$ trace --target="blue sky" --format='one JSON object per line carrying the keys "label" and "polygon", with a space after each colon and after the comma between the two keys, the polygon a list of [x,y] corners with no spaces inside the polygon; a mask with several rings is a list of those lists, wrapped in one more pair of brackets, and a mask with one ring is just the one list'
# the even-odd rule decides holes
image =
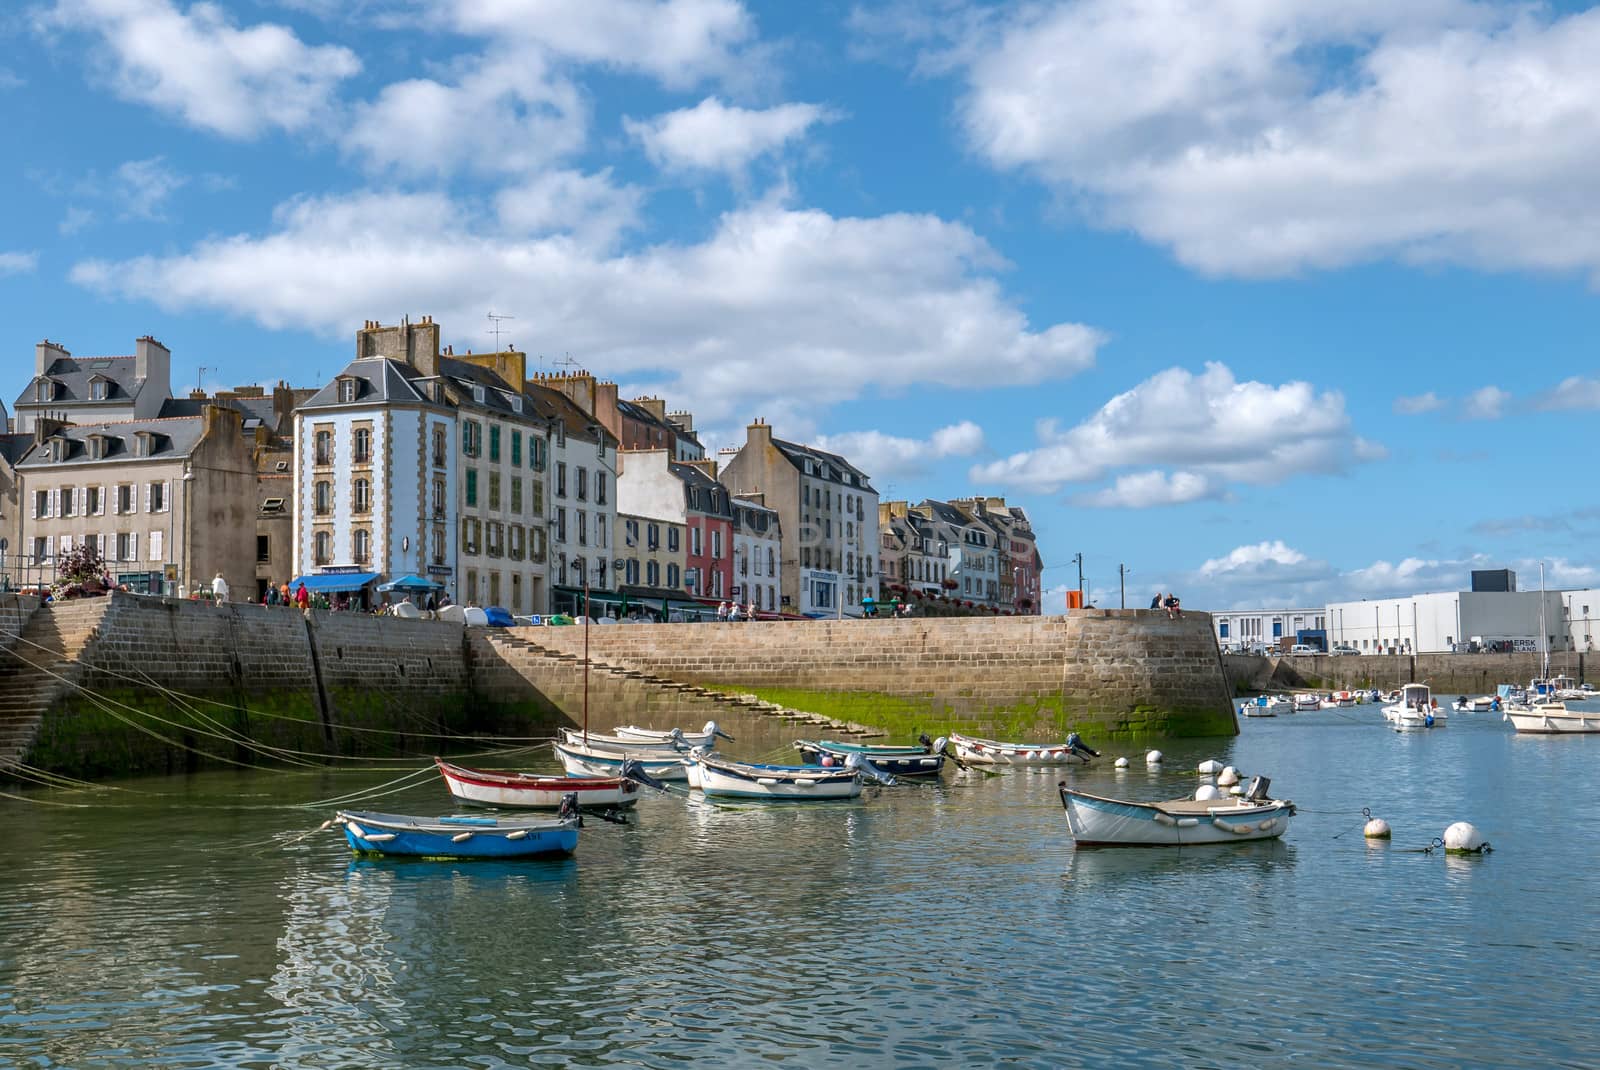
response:
{"label": "blue sky", "polygon": [[316,385],[344,364],[361,321],[433,314],[458,349],[491,344],[490,312],[512,316],[503,339],[547,360],[570,360],[695,412],[711,447],[738,443],[750,417],[850,454],[894,498],[1001,493],[1034,516],[1058,607],[1080,551],[1095,601],[1115,605],[1117,564],[1131,568],[1129,603],[1175,588],[1197,609],[1294,603],[1458,587],[1470,568],[1507,565],[1566,587],[1600,583],[1600,499],[1589,471],[1600,410],[1595,287],[1599,283],[1600,13],[1580,4],[1517,5],[1445,0],[1080,0],[1070,3],[762,4],[725,0],[282,0],[39,0],[0,12],[0,103],[14,152],[0,184],[0,335],[14,398],[27,382],[34,342],[49,336],[79,354],[124,353],[146,332],[173,348],[176,388],[277,381]]}

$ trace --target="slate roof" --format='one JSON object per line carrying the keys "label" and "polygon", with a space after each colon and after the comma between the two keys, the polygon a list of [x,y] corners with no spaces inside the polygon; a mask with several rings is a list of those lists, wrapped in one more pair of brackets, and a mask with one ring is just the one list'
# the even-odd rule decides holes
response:
{"label": "slate roof", "polygon": [[[733,512],[731,496],[725,487],[698,465],[675,462],[669,462],[669,470],[684,483],[686,490],[686,501],[690,509],[709,515],[732,519]],[[696,490],[705,493],[704,505],[697,503]],[[720,500],[721,509],[715,507]]]}
{"label": "slate roof", "polygon": [[[421,377],[409,363],[385,357],[373,357],[354,360],[299,407],[303,410],[369,407],[381,403],[417,403],[428,402],[415,383]],[[354,377],[359,383],[355,402],[339,402],[338,379]]]}
{"label": "slate roof", "polygon": [[34,434],[10,433],[0,433],[0,459],[14,467],[27,452],[34,442]]}
{"label": "slate roof", "polygon": [[[32,450],[18,467],[32,469],[83,466],[122,462],[147,463],[184,457],[191,453],[203,437],[204,421],[200,417],[136,420],[64,427],[46,441],[70,443],[68,458],[45,460],[41,450]],[[90,456],[86,440],[97,433],[108,438],[106,455],[97,460]],[[143,431],[157,435],[149,455],[139,456],[135,454],[135,436]]]}
{"label": "slate roof", "polygon": [[608,447],[615,448],[618,440],[578,405],[560,391],[534,383],[528,383],[525,392],[542,416],[562,423],[566,436],[598,442],[602,436]]}
{"label": "slate roof", "polygon": [[[844,486],[850,486],[877,494],[876,490],[870,485],[869,477],[841,456],[812,447],[774,438],[772,443],[792,465],[804,473],[806,460],[810,460],[821,469],[813,476]],[[849,476],[854,476],[858,482],[851,482]]]}
{"label": "slate roof", "polygon": [[[57,357],[47,368],[44,377],[58,383],[57,395],[50,403],[36,400],[35,385],[39,377],[30,378],[28,385],[17,399],[13,408],[28,408],[67,404],[125,406],[131,404],[145,382],[136,376],[136,357],[129,355],[116,356]],[[111,384],[106,399],[97,401],[90,399],[90,380],[98,376],[104,376]]]}

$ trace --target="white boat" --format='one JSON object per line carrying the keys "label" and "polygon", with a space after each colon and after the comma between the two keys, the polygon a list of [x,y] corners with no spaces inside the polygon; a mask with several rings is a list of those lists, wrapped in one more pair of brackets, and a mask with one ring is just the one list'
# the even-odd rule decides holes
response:
{"label": "white boat", "polygon": [[847,759],[844,765],[836,767],[782,765],[736,762],[712,754],[694,753],[688,760],[692,779],[698,779],[700,789],[706,796],[795,801],[810,801],[851,799],[860,795],[864,776],[875,776],[886,784],[893,784],[893,777],[877,773],[857,755]]}
{"label": "white boat", "polygon": [[720,729],[716,721],[707,721],[699,732],[689,732],[678,729],[650,729],[631,725],[618,727],[613,730],[613,737],[623,740],[635,740],[654,743],[668,743],[677,738],[690,748],[699,747],[710,749],[714,747],[717,738],[733,742],[733,737]]}
{"label": "white boat", "polygon": [[1600,732],[1600,711],[1593,712],[1573,710],[1560,700],[1536,701],[1529,705],[1508,705],[1503,712],[1503,719],[1509,721],[1517,732],[1535,734],[1575,734]]}
{"label": "white boat", "polygon": [[1347,708],[1354,707],[1358,702],[1353,692],[1346,690],[1342,690],[1331,693],[1322,703],[1322,708]]}
{"label": "white boat", "polygon": [[1308,712],[1320,709],[1322,705],[1322,699],[1319,695],[1302,693],[1295,695],[1293,702],[1293,712]]}
{"label": "white boat", "polygon": [[436,757],[435,762],[453,797],[462,802],[486,806],[531,809],[558,809],[567,795],[576,795],[580,807],[621,807],[634,805],[637,799],[641,784],[625,775],[561,777],[514,771],[477,769],[459,766]]}
{"label": "white boat", "polygon": [[562,740],[569,745],[589,748],[596,752],[623,755],[652,755],[659,758],[686,753],[692,747],[681,735],[673,736],[677,729],[670,730],[662,740],[631,739],[620,735],[609,735],[591,731],[586,733],[581,729],[561,728]]}
{"label": "white boat", "polygon": [[1469,697],[1464,695],[1458,697],[1451,707],[1454,711],[1463,712],[1494,712],[1500,708],[1501,702],[1497,696],[1485,696]]}
{"label": "white boat", "polygon": [[1063,743],[1027,743],[1005,742],[966,736],[951,731],[947,741],[955,748],[956,758],[967,763],[1032,767],[1041,767],[1084,764],[1099,753],[1084,745],[1076,733],[1070,733]]}
{"label": "white boat", "polygon": [[1430,686],[1419,683],[1410,683],[1402,686],[1395,701],[1383,707],[1383,713],[1386,720],[1398,730],[1442,727],[1446,720],[1445,711],[1434,706]]}
{"label": "white boat", "polygon": [[1148,803],[1110,799],[1058,786],[1076,846],[1182,846],[1245,842],[1282,837],[1296,811],[1293,802],[1267,798],[1268,780],[1257,776],[1245,796],[1202,800],[1182,799]]}
{"label": "white boat", "polygon": [[1261,718],[1274,717],[1278,714],[1276,708],[1259,700],[1258,702],[1242,704],[1239,709],[1240,716],[1248,718]]}
{"label": "white boat", "polygon": [[568,774],[575,776],[620,776],[625,762],[635,760],[645,774],[661,780],[682,781],[687,778],[683,754],[666,755],[650,752],[616,753],[585,746],[579,743],[557,741],[553,745],[556,754]]}

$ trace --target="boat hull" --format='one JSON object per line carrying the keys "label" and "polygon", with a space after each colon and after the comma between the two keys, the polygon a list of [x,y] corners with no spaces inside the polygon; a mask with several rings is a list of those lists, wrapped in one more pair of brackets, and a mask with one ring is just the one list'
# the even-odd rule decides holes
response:
{"label": "boat hull", "polygon": [[[631,725],[614,727],[611,737],[620,740],[653,743],[667,743],[675,738],[670,730],[649,729]],[[688,748],[701,747],[710,748],[715,745],[715,737],[712,731],[687,732],[682,730],[678,734]]]}
{"label": "boat hull", "polygon": [[[1052,767],[1088,763],[1088,756],[1078,753],[1065,743],[1031,744],[1004,742],[963,736],[953,732],[949,737],[957,758],[969,763],[1029,767]],[[877,759],[872,759],[875,764],[880,764]]]}
{"label": "boat hull", "polygon": [[392,857],[454,859],[516,859],[570,855],[577,847],[579,826],[577,820],[510,818],[426,818],[363,812],[340,812],[335,819],[342,827],[347,843],[356,854]]}
{"label": "boat hull", "polygon": [[852,799],[861,795],[862,781],[858,771],[822,772],[818,766],[789,767],[750,765],[740,763],[700,761],[690,777],[698,776],[701,789],[706,796],[793,801],[811,801]]}
{"label": "boat hull", "polygon": [[1533,734],[1586,734],[1600,732],[1600,712],[1587,712],[1571,710],[1563,706],[1520,710],[1507,710],[1504,714],[1504,719],[1510,722],[1518,733]]}
{"label": "boat hull", "polygon": [[683,759],[679,756],[665,757],[658,754],[644,752],[622,753],[610,753],[557,742],[554,746],[555,752],[567,773],[573,776],[619,777],[623,763],[630,759],[638,761],[644,772],[657,779],[671,781],[684,781],[687,776]]}
{"label": "boat hull", "polygon": [[1075,843],[1081,847],[1141,846],[1146,847],[1216,845],[1280,838],[1287,830],[1294,811],[1293,803],[1277,800],[1242,804],[1221,800],[1203,804],[1180,801],[1158,804],[1136,803],[1093,796],[1062,787],[1060,793]]}
{"label": "boat hull", "polygon": [[663,757],[682,753],[682,747],[673,739],[659,741],[639,740],[591,732],[586,735],[581,729],[562,728],[561,732],[565,743],[578,748],[587,748],[595,752],[634,756],[650,755]]}
{"label": "boat hull", "polygon": [[565,794],[576,794],[580,808],[632,806],[637,800],[641,786],[635,781],[618,776],[590,776],[556,777],[504,771],[471,769],[435,760],[453,798],[474,805],[527,809],[559,809]]}
{"label": "boat hull", "polygon": [[927,778],[937,777],[942,770],[945,758],[943,754],[910,747],[875,748],[848,744],[834,744],[829,742],[797,741],[796,746],[803,762],[809,765],[821,765],[826,757],[840,764],[852,754],[857,754],[877,767],[898,777]]}

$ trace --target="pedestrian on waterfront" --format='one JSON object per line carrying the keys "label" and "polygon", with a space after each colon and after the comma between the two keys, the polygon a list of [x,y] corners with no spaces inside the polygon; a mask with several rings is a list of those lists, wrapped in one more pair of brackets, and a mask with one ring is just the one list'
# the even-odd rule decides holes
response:
{"label": "pedestrian on waterfront", "polygon": [[292,602],[289,585],[286,580],[279,588],[279,593],[280,603],[286,606],[290,605]]}
{"label": "pedestrian on waterfront", "polygon": [[747,604],[746,621],[755,621],[758,607],[756,602],[753,600]]}
{"label": "pedestrian on waterfront", "polygon": [[725,600],[719,604],[717,611],[717,618],[719,622],[727,622],[729,614],[729,605]]}
{"label": "pedestrian on waterfront", "polygon": [[1177,619],[1181,617],[1180,603],[1178,598],[1175,593],[1169,593],[1165,601],[1165,606],[1168,613],[1169,619]]}
{"label": "pedestrian on waterfront", "polygon": [[298,586],[295,593],[294,600],[295,605],[303,612],[309,610],[310,604],[310,595],[303,581]]}
{"label": "pedestrian on waterfront", "polygon": [[213,580],[212,591],[215,602],[220,606],[224,604],[228,601],[229,593],[229,587],[220,571]]}
{"label": "pedestrian on waterfront", "polygon": [[734,601],[728,610],[727,619],[730,622],[740,622],[742,614],[740,604]]}
{"label": "pedestrian on waterfront", "polygon": [[264,598],[264,604],[270,607],[278,604],[279,599],[277,587],[269,581]]}
{"label": "pedestrian on waterfront", "polygon": [[1152,598],[1149,608],[1153,610],[1160,609],[1163,603],[1163,593],[1159,591]]}

